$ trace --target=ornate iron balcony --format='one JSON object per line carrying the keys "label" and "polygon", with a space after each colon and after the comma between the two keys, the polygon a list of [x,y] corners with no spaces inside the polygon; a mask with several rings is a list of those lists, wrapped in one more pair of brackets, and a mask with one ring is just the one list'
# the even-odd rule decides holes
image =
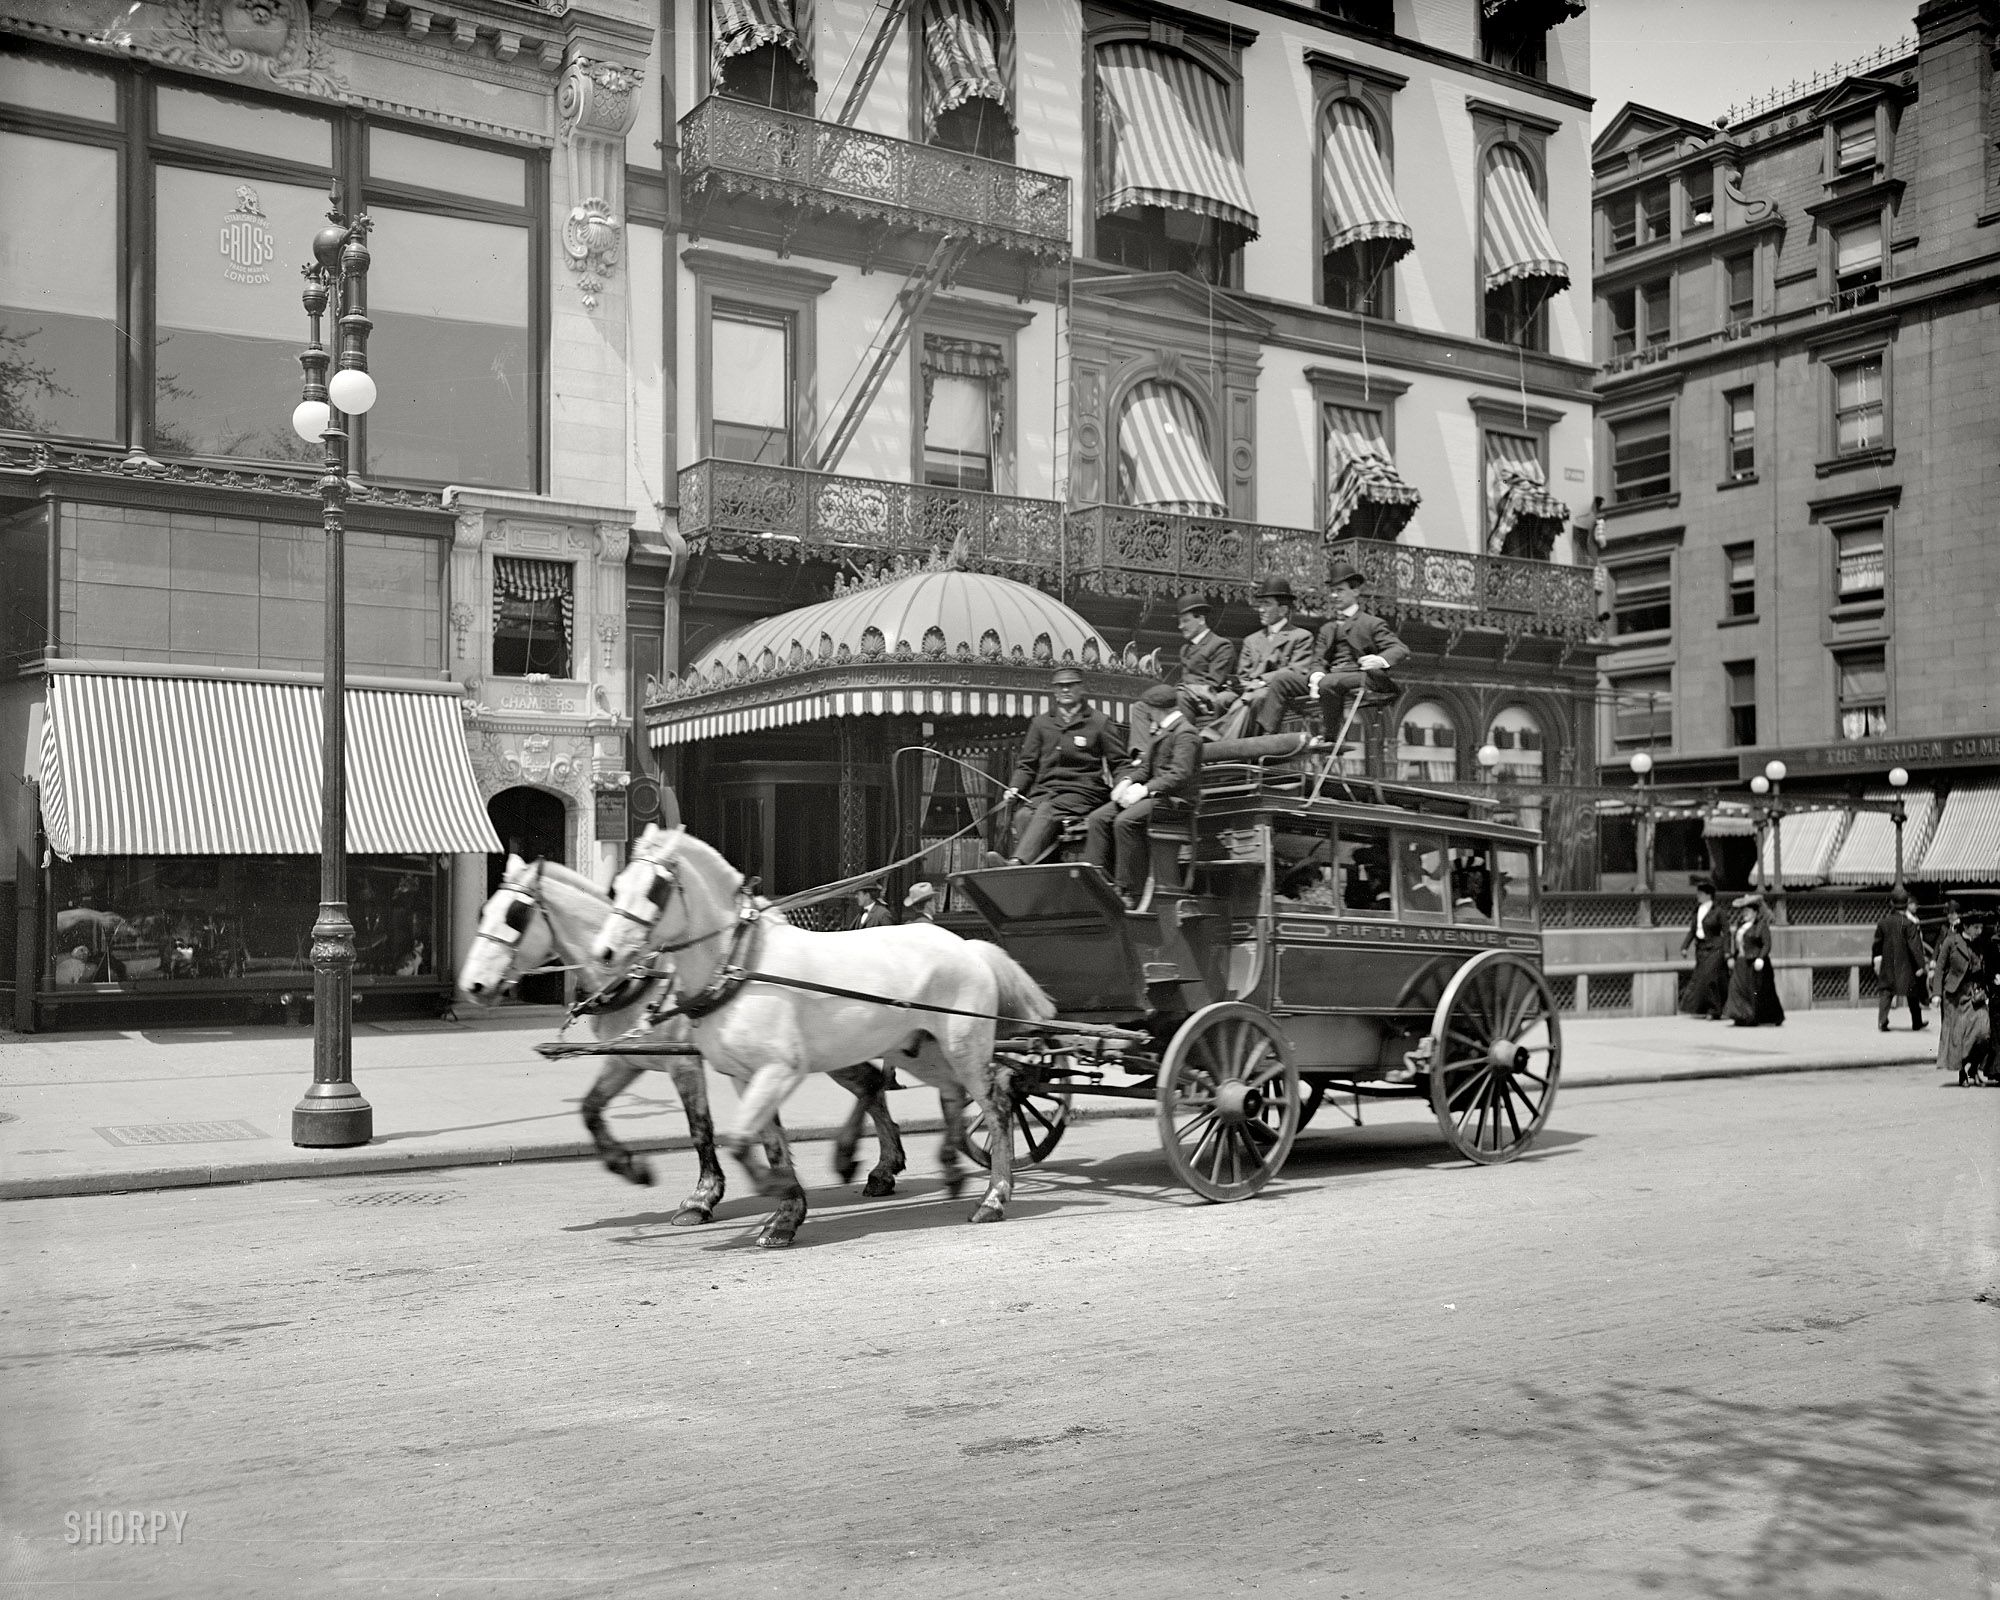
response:
{"label": "ornate iron balcony", "polygon": [[1578,644],[1603,637],[1594,569],[1368,540],[1333,541],[1326,555],[1347,560],[1368,577],[1364,603],[1391,617],[1417,619],[1455,634],[1474,629],[1498,631],[1515,640],[1524,636],[1558,638]]}
{"label": "ornate iron balcony", "polygon": [[1067,514],[1068,580],[1106,594],[1167,596],[1201,591],[1214,597],[1247,598],[1258,578],[1284,575],[1307,600],[1323,595],[1327,568],[1324,540],[1314,531],[1146,508],[1098,504],[1071,509]]}
{"label": "ornate iron balcony", "polygon": [[692,547],[741,551],[771,559],[856,561],[866,564],[949,553],[967,570],[989,571],[1032,584],[1062,577],[1062,507],[1056,502],[710,458],[679,472],[680,530]]}
{"label": "ornate iron balcony", "polygon": [[754,196],[779,205],[840,213],[918,232],[963,234],[978,244],[1052,259],[1070,256],[1070,180],[952,150],[922,145],[720,96],[710,96],[680,121],[681,159],[685,199],[692,209],[709,190]]}

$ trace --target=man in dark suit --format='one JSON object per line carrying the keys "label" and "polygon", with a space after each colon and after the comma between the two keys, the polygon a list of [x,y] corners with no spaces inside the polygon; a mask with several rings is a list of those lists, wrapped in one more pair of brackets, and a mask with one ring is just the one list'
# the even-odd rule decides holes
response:
{"label": "man in dark suit", "polygon": [[1890,911],[1876,926],[1872,946],[1872,964],[1880,982],[1878,997],[1878,1030],[1888,1031],[1890,1014],[1896,999],[1906,999],[1913,1031],[1924,1030],[1923,1001],[1928,998],[1926,972],[1930,956],[1917,919],[1910,907],[1908,891],[1899,885],[1892,890]]}
{"label": "man in dark suit", "polygon": [[1319,660],[1313,634],[1293,621],[1295,598],[1288,580],[1268,577],[1253,592],[1261,626],[1243,641],[1238,666],[1241,693],[1250,705],[1247,732],[1253,735],[1272,733],[1279,730],[1288,701],[1307,695],[1309,676]]}
{"label": "man in dark suit", "polygon": [[1238,699],[1237,644],[1215,633],[1210,625],[1210,604],[1204,596],[1192,595],[1180,601],[1178,623],[1184,642],[1180,654],[1180,710],[1189,722],[1198,725],[1209,722],[1227,712]]}
{"label": "man in dark suit", "polygon": [[1057,669],[1051,681],[1053,709],[1032,719],[1007,790],[1008,797],[1021,802],[1010,864],[1037,861],[1067,820],[1086,817],[1110,798],[1109,774],[1125,764],[1128,748],[1121,728],[1082,695],[1082,671],[1070,666]]}
{"label": "man in dark suit", "polygon": [[1316,644],[1322,667],[1310,676],[1309,688],[1320,704],[1324,736],[1331,741],[1339,736],[1345,718],[1347,695],[1373,692],[1392,697],[1399,689],[1389,671],[1408,657],[1409,650],[1381,618],[1362,610],[1359,599],[1365,576],[1346,562],[1337,563],[1328,578],[1333,594],[1333,616],[1319,631]]}
{"label": "man in dark suit", "polygon": [[855,899],[859,908],[859,918],[855,925],[858,930],[893,925],[894,918],[881,898],[879,884],[870,883],[863,885],[855,891]]}
{"label": "man in dark suit", "polygon": [[1193,796],[1199,780],[1199,738],[1179,706],[1175,688],[1157,684],[1146,691],[1141,703],[1156,717],[1151,742],[1135,754],[1112,787],[1112,800],[1090,813],[1086,859],[1112,877],[1127,909],[1135,908],[1144,889],[1148,867],[1147,824],[1162,799]]}

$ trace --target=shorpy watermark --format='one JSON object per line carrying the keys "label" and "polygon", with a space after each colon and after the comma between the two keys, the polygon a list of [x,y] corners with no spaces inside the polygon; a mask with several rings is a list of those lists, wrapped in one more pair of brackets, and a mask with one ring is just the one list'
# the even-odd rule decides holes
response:
{"label": "shorpy watermark", "polygon": [[183,1542],[189,1512],[151,1508],[69,1511],[64,1518],[64,1542],[71,1546],[138,1545],[179,1544]]}

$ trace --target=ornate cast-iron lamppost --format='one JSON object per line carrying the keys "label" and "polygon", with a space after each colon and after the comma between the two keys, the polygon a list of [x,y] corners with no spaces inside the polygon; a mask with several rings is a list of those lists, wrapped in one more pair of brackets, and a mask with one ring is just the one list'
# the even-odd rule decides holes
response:
{"label": "ornate cast-iron lamppost", "polygon": [[[376,386],[367,373],[366,275],[371,261],[365,240],[373,222],[364,214],[350,219],[339,209],[328,212],[331,225],[315,235],[302,299],[310,324],[310,346],[299,356],[305,374],[304,397],[292,416],[299,437],[324,443],[324,467],[318,482],[326,543],[322,696],[321,897],[311,945],[314,974],[314,1080],[292,1113],[292,1143],[304,1147],[337,1148],[367,1144],[372,1137],[372,1109],[352,1081],[351,997],[356,944],[346,902],[345,775],[344,503],[350,491],[347,417],[366,413],[376,401]],[[328,379],[329,352],[321,340],[321,316],[331,308],[338,339],[338,367]]]}
{"label": "ornate cast-iron lamppost", "polygon": [[1646,750],[1638,750],[1630,756],[1628,764],[1633,775],[1639,814],[1635,831],[1635,850],[1639,892],[1649,911],[1653,888],[1653,822],[1652,799],[1647,782],[1655,764],[1652,757]]}
{"label": "ornate cast-iron lamppost", "polygon": [[1895,865],[1894,888],[1904,889],[1904,828],[1907,817],[1902,791],[1909,782],[1909,774],[1905,768],[1897,766],[1888,773],[1888,783],[1896,791],[1894,805],[1891,816],[1895,831]]}

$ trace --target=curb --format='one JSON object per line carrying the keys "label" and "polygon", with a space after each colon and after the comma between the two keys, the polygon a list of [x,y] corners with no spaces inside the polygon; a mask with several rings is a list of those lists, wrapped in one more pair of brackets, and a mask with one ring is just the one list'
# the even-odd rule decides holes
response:
{"label": "curb", "polygon": [[[580,1138],[521,1144],[498,1144],[403,1154],[365,1149],[313,1157],[297,1156],[231,1166],[194,1166],[0,1180],[0,1202],[302,1179],[363,1176],[562,1160],[596,1159],[596,1151],[587,1139]],[[1861,1070],[1932,1063],[1934,1051],[1891,1059],[1813,1064],[1794,1062],[1709,1066],[1625,1074],[1580,1073],[1564,1078],[1561,1089],[1573,1090],[1815,1072]],[[671,1153],[693,1149],[693,1140],[685,1133],[623,1141],[636,1154]],[[1136,1107],[1079,1107],[1072,1112],[1072,1122],[1153,1116],[1151,1103]],[[828,1124],[785,1131],[791,1144],[826,1142],[838,1137],[839,1127]],[[933,1115],[899,1123],[905,1136],[942,1132],[942,1118]]]}

